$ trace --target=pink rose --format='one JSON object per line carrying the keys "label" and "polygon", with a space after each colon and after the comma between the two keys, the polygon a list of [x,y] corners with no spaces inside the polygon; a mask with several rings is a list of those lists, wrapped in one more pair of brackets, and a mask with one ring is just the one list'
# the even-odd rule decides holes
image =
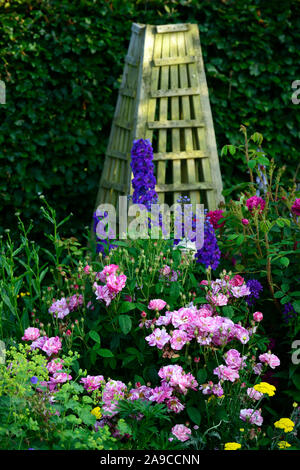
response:
{"label": "pink rose", "polygon": [[151,346],[155,346],[159,349],[161,349],[168,343],[171,338],[171,336],[167,333],[165,329],[161,329],[157,328],[152,332],[152,334],[145,338],[148,342],[150,347]]}
{"label": "pink rose", "polygon": [[191,433],[191,430],[184,425],[182,424],[178,424],[174,426],[171,431],[174,436],[179,440],[182,442],[183,442],[187,441],[190,437]]}
{"label": "pink rose", "polygon": [[265,363],[267,364],[273,369],[278,366],[280,365],[280,361],[278,357],[276,355],[269,353],[264,353],[259,356],[259,360],[263,363]]}
{"label": "pink rose", "polygon": [[219,223],[219,220],[223,218],[224,216],[224,211],[222,210],[216,210],[208,212],[207,216],[209,219],[214,229],[216,229],[220,228],[224,226],[225,222]]}
{"label": "pink rose", "polygon": [[252,196],[246,201],[246,205],[249,211],[252,212],[253,212],[254,207],[255,209],[259,208],[261,213],[264,210],[266,202],[260,197],[256,196]]}
{"label": "pink rose", "polygon": [[219,380],[227,380],[233,382],[237,379],[239,379],[239,375],[237,371],[236,370],[231,368],[224,365],[220,365],[220,366],[214,369],[213,373],[219,376]]}
{"label": "pink rose", "polygon": [[24,331],[24,335],[22,338],[23,341],[33,341],[37,340],[40,336],[40,331],[38,328],[30,327]]}
{"label": "pink rose", "polygon": [[245,218],[242,219],[242,224],[246,226],[249,224],[249,220]]}
{"label": "pink rose", "polygon": [[258,312],[254,312],[253,317],[254,321],[258,322],[262,321],[263,317],[263,314],[261,312],[257,311]]}
{"label": "pink rose", "polygon": [[297,216],[300,216],[300,198],[297,199],[296,198],[291,208],[292,212]]}
{"label": "pink rose", "polygon": [[148,309],[152,310],[156,310],[159,311],[163,309],[166,305],[166,302],[160,299],[154,299],[149,302]]}
{"label": "pink rose", "polygon": [[229,282],[230,285],[235,286],[242,286],[244,282],[244,278],[239,275],[235,275]]}

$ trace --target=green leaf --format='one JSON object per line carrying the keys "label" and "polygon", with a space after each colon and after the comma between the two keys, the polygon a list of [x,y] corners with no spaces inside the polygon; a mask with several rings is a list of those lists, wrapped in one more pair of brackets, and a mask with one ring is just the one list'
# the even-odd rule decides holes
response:
{"label": "green leaf", "polygon": [[241,234],[237,237],[236,242],[236,243],[238,246],[242,245],[243,241],[244,243],[245,238],[243,234]]}
{"label": "green leaf", "polygon": [[189,417],[191,420],[192,421],[199,426],[201,421],[201,416],[200,412],[197,408],[193,407],[188,407],[187,409],[187,413]]}
{"label": "green leaf", "polygon": [[122,332],[126,335],[130,332],[132,327],[132,323],[131,318],[127,315],[120,315],[118,318],[119,324]]}
{"label": "green leaf", "polygon": [[98,333],[96,331],[92,330],[93,331],[89,331],[89,335],[96,343],[100,344],[100,337]]}
{"label": "green leaf", "polygon": [[199,370],[198,369],[197,376],[197,380],[199,384],[201,384],[205,383],[205,382],[207,378],[207,373],[206,368],[204,368]]}
{"label": "green leaf", "polygon": [[123,301],[119,310],[119,313],[126,313],[130,311],[135,309],[136,307],[135,303],[130,302],[126,301]]}
{"label": "green leaf", "polygon": [[102,357],[114,357],[114,354],[109,349],[105,349],[101,348],[97,350],[97,354],[101,356]]}
{"label": "green leaf", "polygon": [[280,263],[285,267],[287,267],[288,266],[290,262],[288,258],[287,257],[283,257],[281,258],[280,259]]}
{"label": "green leaf", "polygon": [[300,374],[294,374],[292,378],[292,380],[297,389],[300,390]]}
{"label": "green leaf", "polygon": [[297,313],[300,313],[300,301],[298,300],[297,300],[292,303],[292,304],[294,308]]}
{"label": "green leaf", "polygon": [[248,162],[248,165],[250,169],[254,169],[257,163],[257,160],[255,159],[251,160]]}

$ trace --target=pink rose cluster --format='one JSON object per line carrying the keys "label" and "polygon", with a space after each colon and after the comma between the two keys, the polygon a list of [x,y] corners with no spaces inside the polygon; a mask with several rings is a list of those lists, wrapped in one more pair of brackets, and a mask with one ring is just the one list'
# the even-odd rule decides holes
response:
{"label": "pink rose cluster", "polygon": [[109,380],[105,385],[102,392],[102,403],[103,401],[102,411],[103,415],[113,416],[118,413],[117,407],[119,400],[125,399],[125,393],[127,389],[126,385],[122,382],[118,380]]}
{"label": "pink rose cluster", "polygon": [[154,388],[150,388],[145,386],[140,386],[129,391],[129,400],[135,400],[139,398],[153,402],[161,403],[165,403],[170,411],[177,413],[181,412],[184,408],[184,406],[180,401],[178,395],[186,395],[189,389],[196,390],[198,385],[198,384],[194,377],[191,373],[185,373],[182,367],[176,364],[174,365],[168,365],[163,367],[159,370],[158,374],[161,379],[161,385]]}
{"label": "pink rose cluster", "polygon": [[[178,351],[182,349],[186,344],[194,339],[201,345],[207,345],[212,344],[218,346],[224,346],[235,338],[243,344],[248,343],[250,336],[250,332],[239,324],[236,324],[228,318],[214,315],[212,307],[207,304],[198,309],[196,306],[184,307],[172,312],[168,311],[156,319],[151,321],[151,326],[155,327],[152,333],[145,338],[149,345],[162,349],[167,345],[170,345],[172,349]],[[165,328],[170,328],[169,333]]]}
{"label": "pink rose cluster", "polygon": [[36,348],[40,349],[46,353],[49,357],[53,355],[57,355],[61,349],[62,347],[61,341],[59,337],[57,336],[48,338],[47,336],[44,336],[40,337],[31,344],[31,349],[36,349]]}
{"label": "pink rose cluster", "polygon": [[80,382],[84,384],[84,388],[89,392],[95,391],[96,390],[100,388],[105,382],[103,375],[93,376],[88,375],[87,377],[83,378],[82,378]]}
{"label": "pink rose cluster", "polygon": [[63,297],[59,300],[53,302],[48,311],[50,313],[56,318],[63,319],[63,318],[83,304],[83,296],[80,294],[76,294],[68,298]]}
{"label": "pink rose cluster", "polygon": [[231,349],[224,354],[225,364],[220,365],[214,369],[213,373],[219,377],[219,383],[215,384],[211,381],[207,384],[200,385],[200,389],[204,395],[208,395],[213,394],[219,397],[223,395],[223,390],[222,385],[224,381],[234,382],[239,379],[239,370],[244,368],[246,365],[246,361],[245,363],[246,356],[241,356],[240,352],[235,349]]}
{"label": "pink rose cluster", "polygon": [[95,292],[97,301],[98,300],[104,301],[107,307],[116,296],[120,292],[122,291],[126,284],[127,277],[123,274],[117,275],[117,272],[120,266],[112,264],[104,267],[104,268],[101,272],[96,274],[96,280],[99,280],[105,284],[103,285],[98,285],[96,281],[93,285]]}
{"label": "pink rose cluster", "polygon": [[224,306],[228,304],[231,300],[235,298],[239,298],[247,296],[251,293],[249,288],[246,284],[243,277],[236,275],[231,279],[229,275],[225,275],[222,279],[217,279],[211,282],[208,288],[206,299],[214,306]]}
{"label": "pink rose cluster", "polygon": [[266,204],[264,200],[260,197],[256,196],[253,196],[246,200],[246,205],[250,213],[253,213],[253,210],[258,209],[261,213],[264,209]]}
{"label": "pink rose cluster", "polygon": [[29,327],[25,330],[23,335],[22,340],[27,341],[32,341],[31,348],[33,350],[38,348],[45,352],[49,356],[55,355],[61,350],[62,346],[60,338],[58,336],[54,337],[41,336],[38,328]]}

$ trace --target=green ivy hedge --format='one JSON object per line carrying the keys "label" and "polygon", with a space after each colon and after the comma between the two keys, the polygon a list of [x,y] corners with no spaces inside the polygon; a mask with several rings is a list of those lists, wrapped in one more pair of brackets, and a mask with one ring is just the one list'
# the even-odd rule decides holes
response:
{"label": "green ivy hedge", "polygon": [[[0,79],[6,82],[8,104],[0,106],[0,191],[1,205],[0,220],[1,230],[14,227],[16,210],[22,212],[23,217],[34,218],[36,232],[41,233],[43,228],[39,212],[38,194],[43,193],[60,214],[75,213],[69,228],[74,235],[79,236],[84,226],[89,225],[94,204],[119,86],[133,22],[160,24],[176,22],[196,22],[199,26],[217,140],[219,151],[225,143],[238,143],[240,123],[263,133],[266,139],[265,148],[281,163],[286,163],[292,176],[298,157],[297,145],[300,135],[300,105],[293,105],[291,83],[300,77],[300,1],[292,0],[266,2],[262,0],[175,0],[171,1],[81,0],[0,0]],[[225,188],[245,178],[237,161],[232,174],[232,156],[221,157],[221,167]]]}

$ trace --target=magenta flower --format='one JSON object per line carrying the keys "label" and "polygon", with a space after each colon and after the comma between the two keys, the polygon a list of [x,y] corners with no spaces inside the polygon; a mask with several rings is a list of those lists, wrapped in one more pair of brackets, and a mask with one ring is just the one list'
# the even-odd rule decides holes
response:
{"label": "magenta flower", "polygon": [[38,328],[30,327],[24,331],[24,335],[22,338],[23,341],[33,341],[37,340],[40,336],[40,331]]}
{"label": "magenta flower", "polygon": [[63,298],[52,303],[52,304],[48,311],[50,313],[52,313],[55,318],[63,319],[64,317],[70,313],[69,305],[68,304],[67,299],[63,297]]}
{"label": "magenta flower", "polygon": [[174,350],[181,350],[189,339],[187,334],[185,331],[181,330],[174,330],[170,341],[171,347]]}
{"label": "magenta flower", "polygon": [[249,220],[245,218],[242,219],[242,224],[246,226],[249,224]]}
{"label": "magenta flower", "polygon": [[240,410],[240,419],[242,419],[244,421],[249,422],[252,424],[256,424],[257,426],[261,426],[263,422],[263,419],[259,410],[254,411],[254,410],[250,408],[248,409],[244,409]]}
{"label": "magenta flower", "polygon": [[224,354],[226,365],[232,369],[237,370],[241,369],[245,364],[244,361],[244,357],[235,349],[231,349]]}
{"label": "magenta flower", "polygon": [[122,274],[118,276],[117,276],[114,274],[109,274],[111,275],[107,276],[106,283],[106,285],[111,293],[115,293],[116,294],[120,292],[125,286],[127,278],[126,275]]}
{"label": "magenta flower", "polygon": [[52,337],[46,340],[44,344],[41,349],[49,356],[56,354],[61,350],[62,346],[60,339],[57,335],[56,337]]}
{"label": "magenta flower", "polygon": [[96,274],[96,278],[98,281],[98,278],[101,282],[106,283],[106,280],[108,276],[112,274],[116,274],[116,273],[119,268],[119,266],[114,264],[110,264],[110,265],[105,266],[103,270],[99,273]]}
{"label": "magenta flower", "polygon": [[149,302],[148,309],[153,310],[155,310],[159,311],[163,309],[166,305],[166,302],[164,300],[158,299],[154,299]]}
{"label": "magenta flower", "polygon": [[258,322],[262,321],[263,317],[263,314],[260,312],[258,311],[253,313],[253,317],[254,321]]}
{"label": "magenta flower", "polygon": [[222,210],[216,210],[208,212],[207,216],[210,220],[210,222],[215,230],[224,226],[225,222],[219,223],[219,220],[223,218],[224,216],[224,211]]}
{"label": "magenta flower", "polygon": [[58,383],[64,383],[70,380],[72,380],[72,376],[66,373],[60,372],[56,372],[52,375],[54,376],[50,378],[50,382],[57,384]]}
{"label": "magenta flower", "polygon": [[92,376],[88,375],[87,377],[81,379],[80,382],[82,382],[84,385],[85,390],[86,390],[89,392],[91,392],[100,388],[101,385],[105,383],[104,377],[101,375],[96,376]]}
{"label": "magenta flower", "polygon": [[161,349],[168,343],[171,338],[172,337],[168,334],[164,328],[162,329],[156,328],[153,332],[152,334],[145,338],[148,342],[150,347],[151,346],[155,346],[159,349]]}
{"label": "magenta flower", "polygon": [[267,364],[273,369],[278,366],[280,365],[280,361],[278,357],[276,355],[269,353],[264,353],[259,356],[259,360],[263,363],[265,363]]}
{"label": "magenta flower", "polygon": [[300,216],[300,198],[297,199],[296,198],[291,208],[292,212],[297,216]]}
{"label": "magenta flower", "polygon": [[51,373],[55,373],[58,371],[62,370],[63,366],[63,360],[61,359],[53,359],[47,363],[47,366],[46,366],[50,374]]}
{"label": "magenta flower", "polygon": [[172,433],[176,438],[182,442],[183,442],[187,441],[190,437],[192,432],[191,431],[191,430],[184,425],[182,424],[178,424],[174,426],[171,431]]}
{"label": "magenta flower", "polygon": [[251,387],[250,386],[247,390],[247,395],[252,399],[257,401],[261,398],[263,397],[263,393],[260,392]]}
{"label": "magenta flower", "polygon": [[260,197],[256,196],[252,196],[246,201],[246,205],[249,211],[253,213],[253,209],[257,209],[259,208],[261,213],[264,210],[266,202]]}
{"label": "magenta flower", "polygon": [[185,407],[179,400],[177,397],[172,397],[167,401],[167,405],[168,409],[176,413],[180,413]]}
{"label": "magenta flower", "polygon": [[238,370],[233,369],[230,367],[223,365],[221,365],[214,369],[213,373],[217,375],[219,378],[219,380],[227,380],[233,382],[237,379],[239,379],[239,375],[237,371]]}

